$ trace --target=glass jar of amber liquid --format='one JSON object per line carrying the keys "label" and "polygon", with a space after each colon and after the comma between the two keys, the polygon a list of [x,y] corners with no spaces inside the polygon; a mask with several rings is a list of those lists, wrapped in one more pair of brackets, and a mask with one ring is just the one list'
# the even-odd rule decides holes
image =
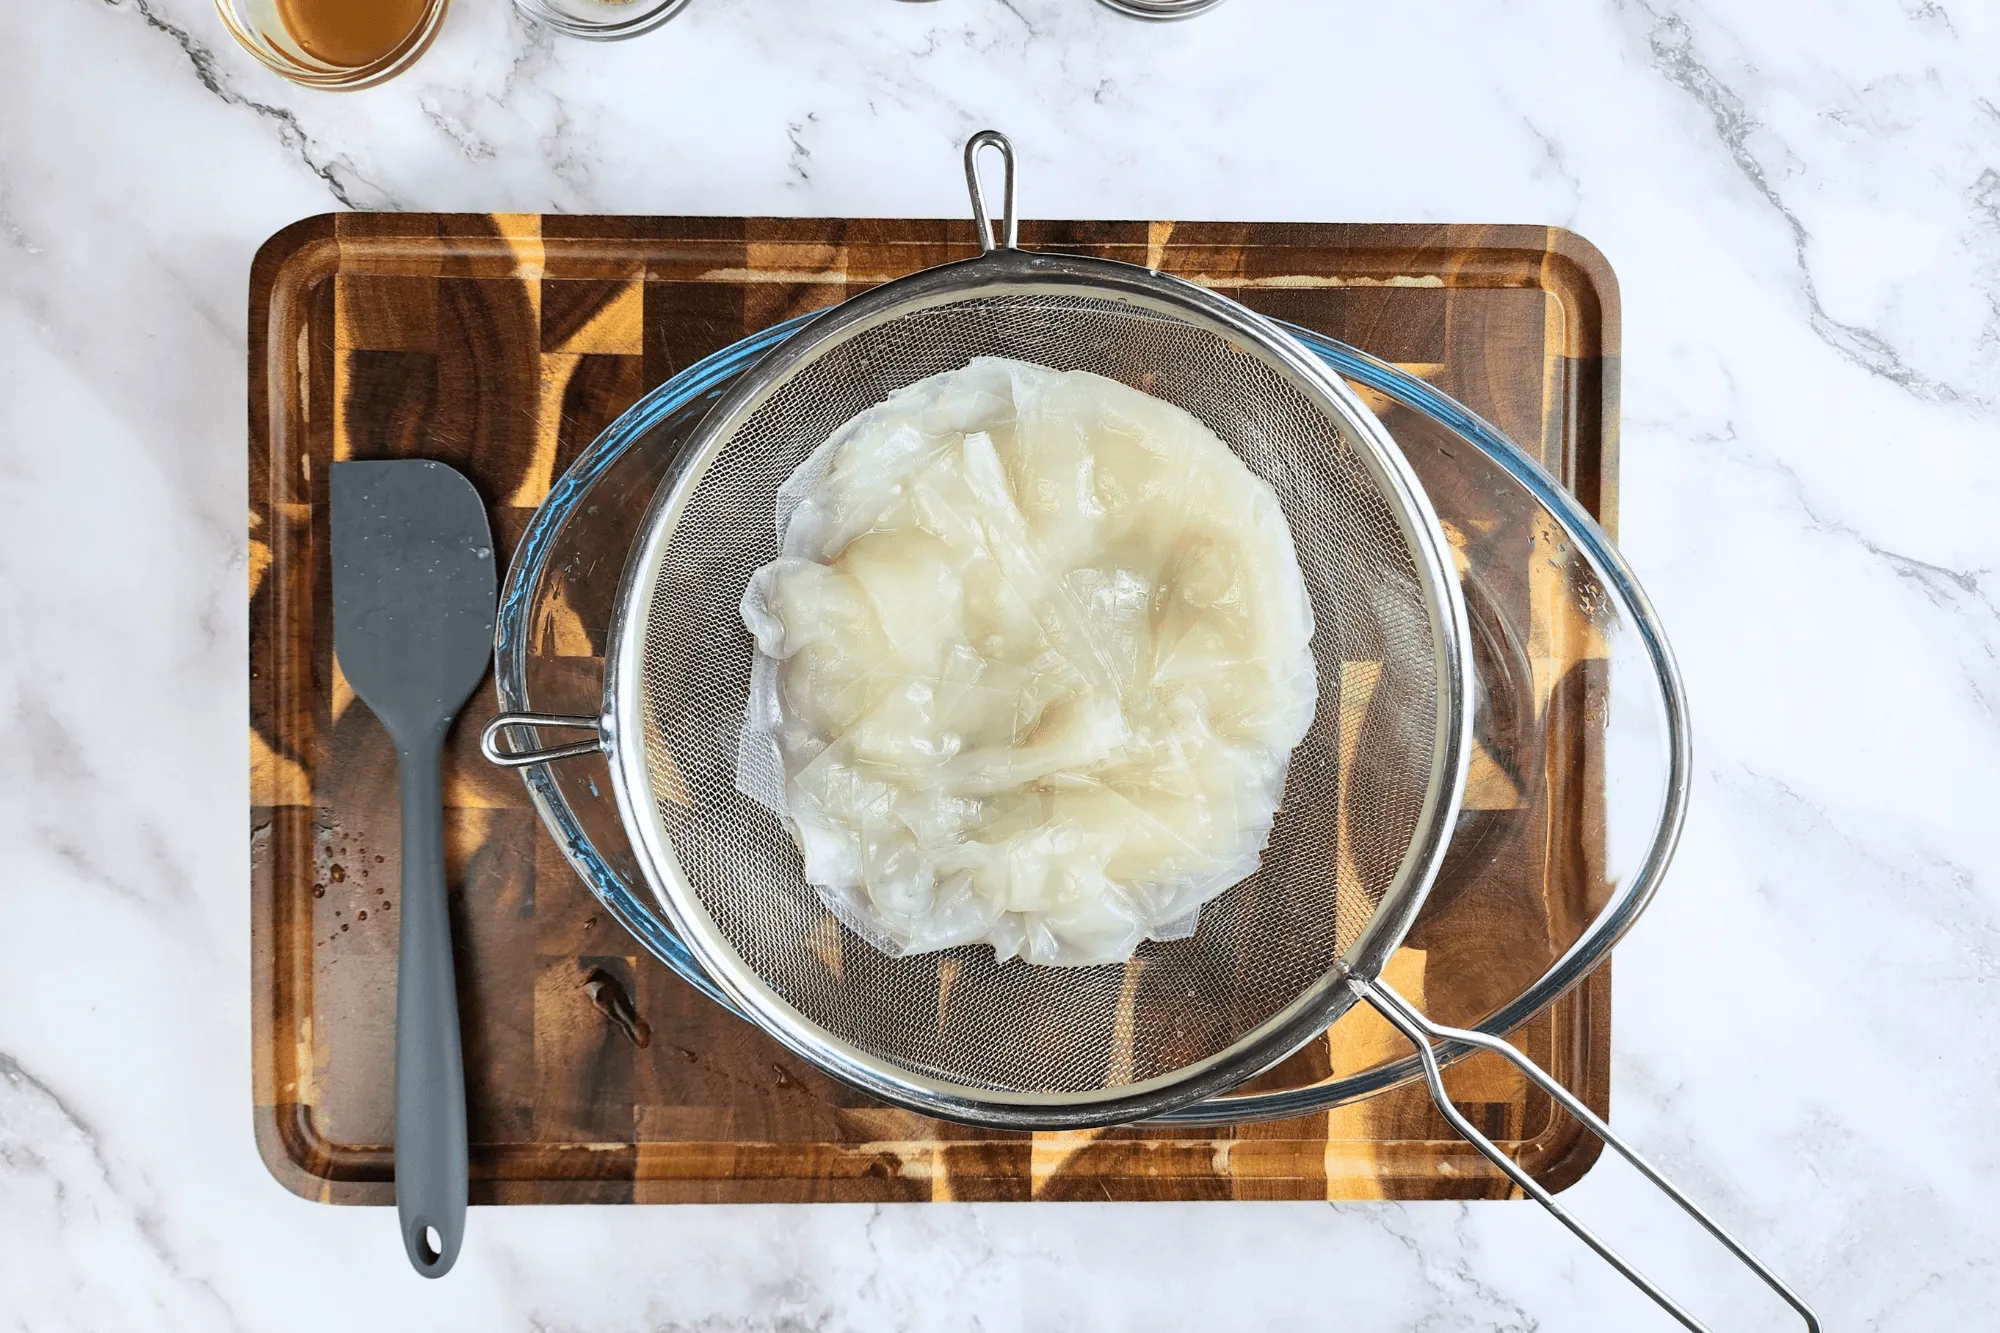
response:
{"label": "glass jar of amber liquid", "polygon": [[372,86],[403,72],[423,54],[442,25],[448,0],[216,0],[218,12],[234,37],[267,67],[301,85],[332,90],[350,90]]}

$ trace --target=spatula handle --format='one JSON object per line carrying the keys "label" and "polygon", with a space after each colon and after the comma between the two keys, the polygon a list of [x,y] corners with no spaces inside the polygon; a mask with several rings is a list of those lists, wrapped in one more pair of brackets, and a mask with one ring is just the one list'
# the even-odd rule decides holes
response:
{"label": "spatula handle", "polygon": [[448,910],[442,830],[441,741],[441,733],[400,747],[402,857],[395,1083],[395,1178],[400,1229],[413,1267],[428,1278],[442,1276],[456,1262],[463,1236],[468,1188],[468,1156],[463,1063]]}

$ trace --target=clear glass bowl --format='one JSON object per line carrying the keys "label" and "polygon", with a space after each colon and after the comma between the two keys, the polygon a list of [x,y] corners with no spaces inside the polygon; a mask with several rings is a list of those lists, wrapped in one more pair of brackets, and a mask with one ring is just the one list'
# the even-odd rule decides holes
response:
{"label": "clear glass bowl", "polygon": [[[1684,809],[1688,748],[1681,688],[1669,648],[1643,593],[1608,537],[1552,476],[1489,423],[1417,378],[1337,341],[1294,327],[1291,332],[1363,392],[1417,471],[1455,547],[1474,638],[1476,752],[1451,850],[1407,946],[1424,949],[1426,928],[1483,888],[1482,871],[1561,824],[1565,845],[1582,850],[1542,873],[1562,876],[1570,906],[1540,924],[1547,966],[1495,958],[1481,1012],[1434,1014],[1441,1021],[1501,1034],[1516,1028],[1582,980],[1645,909],[1671,857]],[[758,333],[690,367],[640,400],[600,436],[557,483],[527,529],[509,571],[499,614],[496,673],[502,711],[595,716],[602,710],[603,653],[623,567],[653,493],[686,434],[733,379],[808,318],[803,316]],[[541,817],[591,891],[648,949],[697,989],[729,1007],[653,904],[621,821],[605,757],[595,753],[522,770]],[[1422,1075],[1414,1055],[1286,1087],[1283,1066],[1258,1079],[1255,1092],[1236,1093],[1163,1117],[1185,1123],[1237,1122],[1303,1114],[1366,1097]]]}
{"label": "clear glass bowl", "polygon": [[516,8],[533,21],[564,35],[588,40],[611,41],[635,37],[658,28],[679,14],[690,0],[515,0]]}
{"label": "clear glass bowl", "polygon": [[1101,4],[1127,16],[1149,21],[1173,21],[1192,17],[1204,13],[1220,4],[1223,0],[1098,0]]}
{"label": "clear glass bowl", "polygon": [[425,53],[442,26],[449,0],[425,0],[410,32],[386,51],[355,63],[335,63],[308,52],[284,21],[278,0],[215,0],[219,17],[238,43],[269,69],[298,84],[327,91],[351,91],[373,86],[401,74]]}

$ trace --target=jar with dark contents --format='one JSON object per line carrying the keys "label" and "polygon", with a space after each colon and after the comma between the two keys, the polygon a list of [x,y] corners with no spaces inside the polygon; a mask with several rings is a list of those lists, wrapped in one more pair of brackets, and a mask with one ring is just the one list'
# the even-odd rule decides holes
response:
{"label": "jar with dark contents", "polygon": [[449,0],[216,0],[218,12],[233,36],[265,66],[301,85],[331,90],[356,90],[383,82],[408,68],[425,52],[442,24]]}

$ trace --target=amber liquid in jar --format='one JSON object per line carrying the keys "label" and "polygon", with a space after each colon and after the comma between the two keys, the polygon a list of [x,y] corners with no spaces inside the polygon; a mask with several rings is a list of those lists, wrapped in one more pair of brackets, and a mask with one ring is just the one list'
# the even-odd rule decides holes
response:
{"label": "amber liquid in jar", "polygon": [[423,21],[429,7],[428,0],[274,0],[278,15],[289,35],[306,54],[329,65],[350,68],[368,65],[388,55],[409,37]]}

